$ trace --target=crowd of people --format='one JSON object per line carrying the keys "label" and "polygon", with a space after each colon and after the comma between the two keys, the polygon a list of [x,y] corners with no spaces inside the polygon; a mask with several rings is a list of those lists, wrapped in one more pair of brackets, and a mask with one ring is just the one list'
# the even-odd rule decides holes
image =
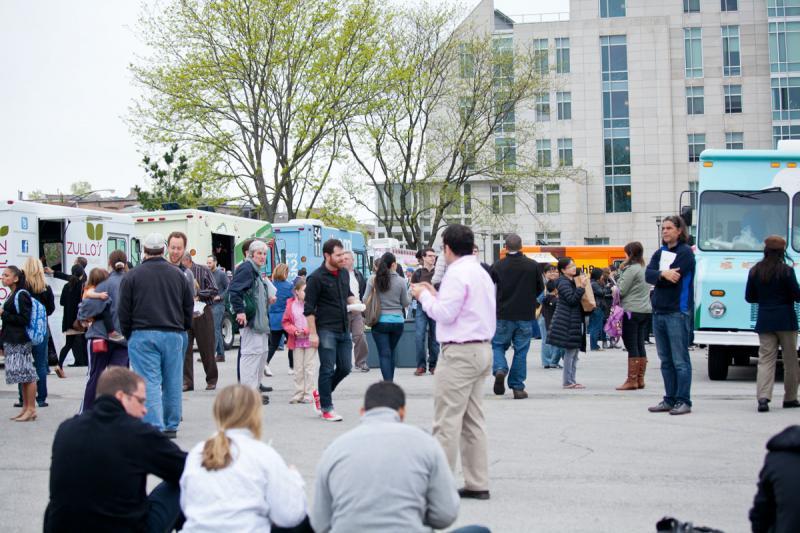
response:
{"label": "crowd of people", "polygon": [[[90,358],[81,416],[63,423],[55,438],[46,531],[70,530],[82,512],[103,515],[119,530],[166,530],[181,524],[185,530],[215,530],[215,524],[240,524],[246,530],[272,525],[278,531],[342,531],[402,528],[411,531],[448,527],[457,517],[458,498],[489,499],[488,441],[482,403],[484,382],[491,376],[495,395],[504,395],[508,386],[515,400],[526,399],[527,357],[535,331],[540,331],[542,367],[561,369],[563,389],[585,389],[577,379],[579,353],[610,346],[620,335],[627,354],[627,377],[617,391],[644,389],[648,339],[652,328],[664,387],[663,399],[648,411],[676,415],[691,414],[691,345],[695,261],[685,222],[677,216],[662,219],[662,245],[646,263],[641,242],[625,245],[626,260],[614,270],[599,267],[585,273],[570,257],[560,257],[555,265],[541,265],[522,254],[522,239],[514,233],[505,237],[505,257],[491,266],[479,262],[471,228],[452,224],[444,230],[442,256],[429,247],[419,252],[420,267],[407,273],[391,252],[376,259],[374,273],[367,279],[354,269],[353,255],[335,238],[322,244],[323,265],[290,281],[287,265],[277,265],[270,280],[261,274],[269,248],[261,239],[247,239],[242,246],[245,259],[228,276],[210,256],[205,266],[193,262],[184,233],[150,234],[142,240],[144,262],[131,270],[122,250],[111,253],[107,270],[95,268],[87,275],[85,261],[73,265],[61,296],[67,340],[55,372],[62,376],[65,355],[83,337]],[[366,327],[375,343],[382,380],[367,391],[361,426],[333,442],[319,461],[313,508],[307,510],[301,477],[261,440],[261,406],[270,402],[261,378],[272,375],[269,363],[284,342],[295,384],[291,404],[310,404],[322,421],[342,421],[334,406],[333,393],[353,368],[368,373]],[[39,331],[56,305],[41,261],[30,257],[21,268],[7,266],[1,280],[10,293],[0,312],[7,384],[19,384],[21,412],[12,420],[34,421],[47,399],[47,329]],[[758,411],[769,411],[778,347],[782,348],[786,370],[784,408],[797,407],[796,303],[800,293],[793,269],[785,265],[785,240],[770,236],[762,259],[749,274],[746,299],[759,305]],[[182,394],[194,390],[193,362],[196,341],[208,390],[215,390],[220,375],[216,364],[225,360],[220,327],[224,298],[228,297],[241,337],[236,364],[238,385],[219,390],[213,407],[218,433],[186,454],[172,444],[182,419]],[[416,327],[416,375],[434,374],[432,438],[403,424],[406,398],[394,381],[399,340],[412,313]],[[92,463],[103,483],[92,487],[89,499],[76,485],[97,482],[75,474],[82,459],[92,462],[103,447],[103,461]],[[127,452],[128,478],[107,479],[100,473],[120,458]],[[145,498],[143,478],[150,472],[165,482]],[[108,509],[100,492],[112,486],[123,492]],[[453,478],[459,456],[465,484],[456,490]],[[370,462],[368,480],[347,462]],[[368,447],[368,454],[352,454],[352,449],[367,441],[385,445]],[[765,520],[764,501],[757,501],[753,520]],[[387,512],[366,512],[373,500]],[[350,496],[355,491],[370,495],[357,501]]]}

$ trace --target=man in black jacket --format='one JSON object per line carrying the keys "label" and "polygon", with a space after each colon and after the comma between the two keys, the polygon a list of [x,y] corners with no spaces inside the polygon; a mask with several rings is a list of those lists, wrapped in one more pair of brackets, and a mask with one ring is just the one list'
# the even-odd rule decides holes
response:
{"label": "man in black jacket", "polygon": [[182,272],[169,264],[163,256],[165,242],[162,234],[147,235],[143,242],[145,258],[143,262],[124,277],[120,287],[120,299],[117,311],[122,333],[129,341],[128,347],[131,366],[146,381],[148,404],[144,421],[164,430],[171,438],[176,435],[181,416],[181,397],[184,351],[187,341],[187,330],[191,328],[194,303],[194,291]]}
{"label": "man in black jacket", "polygon": [[800,426],[794,424],[771,438],[767,444],[768,451],[758,484],[758,491],[755,497],[753,506],[749,514],[753,533],[787,533],[800,531]]}
{"label": "man in black jacket", "polygon": [[[495,377],[494,392],[498,395],[505,394],[505,379],[508,374],[508,385],[513,391],[514,399],[523,399],[528,397],[525,387],[526,371],[526,359],[532,336],[532,323],[538,303],[537,298],[543,289],[543,279],[538,263],[522,254],[522,241],[519,235],[511,233],[505,238],[507,256],[492,267],[493,277],[497,286],[497,321],[496,332],[492,341],[493,355],[493,373]],[[510,373],[505,353],[513,343],[514,353]]]}
{"label": "man in black jacket", "polygon": [[[130,532],[171,530],[180,515],[178,484],[183,471],[186,454],[156,429],[140,420],[146,413],[146,387],[142,378],[124,367],[110,367],[100,377],[97,388],[97,398],[93,408],[62,423],[56,433],[53,444],[50,474],[50,500],[45,513],[44,532]],[[145,490],[148,473],[155,475],[164,481],[148,495]]]}

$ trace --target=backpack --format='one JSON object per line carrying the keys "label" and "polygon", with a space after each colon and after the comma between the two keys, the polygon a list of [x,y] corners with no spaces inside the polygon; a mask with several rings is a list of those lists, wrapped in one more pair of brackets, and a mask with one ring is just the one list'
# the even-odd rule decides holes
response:
{"label": "backpack", "polygon": [[622,336],[622,322],[625,311],[620,304],[619,291],[614,291],[612,303],[607,321],[604,327],[604,330],[609,337],[614,338],[618,338]]}
{"label": "backpack", "polygon": [[47,331],[47,314],[44,305],[35,298],[26,290],[18,290],[15,296],[15,306],[19,314],[19,293],[26,292],[31,298],[32,306],[31,311],[31,315],[29,323],[26,327],[26,332],[33,345],[39,345],[44,341]]}

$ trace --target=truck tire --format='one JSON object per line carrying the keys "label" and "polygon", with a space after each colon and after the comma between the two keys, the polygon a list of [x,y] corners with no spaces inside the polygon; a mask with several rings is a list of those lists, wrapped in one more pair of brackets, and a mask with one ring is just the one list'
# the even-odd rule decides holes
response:
{"label": "truck tire", "polygon": [[230,316],[226,314],[222,320],[221,326],[224,348],[227,350],[231,349],[233,346],[235,334],[234,333],[233,324],[232,320]]}
{"label": "truck tire", "polygon": [[746,354],[738,354],[734,355],[734,364],[737,366],[749,366],[751,358],[749,354],[745,353]]}
{"label": "truck tire", "polygon": [[732,358],[723,346],[709,346],[708,355],[708,375],[710,380],[726,380],[728,375],[728,368]]}

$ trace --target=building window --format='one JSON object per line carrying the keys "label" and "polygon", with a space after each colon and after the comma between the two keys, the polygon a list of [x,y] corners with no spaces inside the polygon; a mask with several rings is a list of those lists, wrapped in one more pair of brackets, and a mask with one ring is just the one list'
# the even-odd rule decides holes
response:
{"label": "building window", "polygon": [[561,245],[561,232],[535,232],[535,238],[537,245],[546,245],[557,246]]}
{"label": "building window", "polygon": [[544,214],[547,213],[556,213],[560,212],[560,184],[539,184],[535,186],[535,196],[536,212]]}
{"label": "building window", "polygon": [[702,40],[702,28],[684,28],[685,62],[685,78],[703,78]]}
{"label": "building window", "polygon": [[705,134],[688,134],[688,155],[689,153],[688,162],[698,162],[700,158],[700,155],[705,148]]}
{"label": "building window", "polygon": [[594,237],[590,238],[586,237],[588,238],[584,238],[584,245],[609,245],[610,241],[608,237]]}
{"label": "building window", "polygon": [[683,13],[693,13],[700,12],[700,0],[683,0]]}
{"label": "building window", "polygon": [[723,69],[723,76],[737,76],[741,75],[740,53],[739,34],[739,26],[722,26]]}
{"label": "building window", "polygon": [[569,38],[555,38],[556,54],[556,72],[561,74],[570,72],[570,59]]}
{"label": "building window", "polygon": [[625,0],[600,0],[600,17],[604,18],[625,17],[626,13]]}
{"label": "building window", "polygon": [[630,176],[605,176],[605,204],[607,213],[631,212],[631,183]]}
{"label": "building window", "polygon": [[467,183],[458,188],[457,192],[455,191],[451,192],[452,196],[452,200],[447,206],[444,211],[444,217],[447,224],[461,224],[469,226],[472,224],[471,211],[471,185]]}
{"label": "building window", "polygon": [[730,114],[742,112],[742,90],[741,85],[725,85],[724,88],[725,112]]}
{"label": "building window", "polygon": [[726,132],[726,150],[741,150],[744,148],[743,137],[743,132]]}
{"label": "building window", "polygon": [[795,120],[800,119],[800,77],[793,77],[791,78],[772,78],[772,104],[773,120]]}
{"label": "building window", "polygon": [[491,205],[492,213],[496,215],[506,215],[515,213],[515,193],[513,189],[501,186],[502,185],[493,185],[490,187],[491,199]]}
{"label": "building window", "polygon": [[459,73],[461,78],[466,79],[474,77],[474,56],[472,52],[465,43],[459,46]]}
{"label": "building window", "polygon": [[605,176],[630,175],[630,141],[629,137],[604,138],[604,162],[605,160],[604,172]]}
{"label": "building window", "polygon": [[533,42],[534,59],[535,63],[534,65],[535,69],[539,74],[544,75],[548,74],[549,70],[549,63],[548,58],[549,50],[548,39],[534,39]]}
{"label": "building window", "polygon": [[566,167],[571,167],[573,164],[573,159],[572,138],[558,138],[557,143],[559,166]]}
{"label": "building window", "polygon": [[704,86],[697,86],[693,87],[686,87],[687,113],[690,115],[700,115],[704,114]]}
{"label": "building window", "polygon": [[571,120],[571,92],[556,92],[557,100],[557,120]]}
{"label": "building window", "polygon": [[721,11],[726,12],[733,12],[738,11],[738,0],[721,0]]}
{"label": "building window", "polygon": [[508,137],[499,137],[495,139],[495,143],[496,171],[500,173],[513,172],[516,168],[516,143],[514,138]]}
{"label": "building window", "polygon": [[630,148],[627,56],[626,37],[622,34],[613,36],[601,36],[601,59],[603,87],[604,147],[604,174],[606,198],[606,212],[631,212]]}
{"label": "building window", "polygon": [[795,140],[800,140],[800,125],[783,125],[779,126],[773,126],[773,142],[774,148],[777,148],[778,141],[790,139]]}
{"label": "building window", "polygon": [[476,158],[475,143],[471,141],[465,141],[462,145],[460,155],[463,163],[466,170],[470,172],[476,170]]}
{"label": "building window", "polygon": [[[769,23],[769,44],[770,64],[771,72],[800,72],[800,21],[794,21],[790,22],[775,22]],[[800,1],[796,0],[797,5],[798,15],[800,15]]]}
{"label": "building window", "polygon": [[505,244],[505,239],[507,236],[507,234],[492,234],[493,261],[495,262],[500,259],[500,251],[504,248]]}
{"label": "building window", "polygon": [[501,135],[515,132],[515,111],[513,103],[497,103],[498,111],[497,126],[495,132],[496,135]]}
{"label": "building window", "polygon": [[542,122],[546,121],[550,121],[550,104],[549,93],[538,93],[536,96],[534,112],[535,110],[535,120]]}
{"label": "building window", "polygon": [[540,167],[550,167],[552,163],[551,152],[551,143],[549,139],[536,139],[537,161],[537,165]]}
{"label": "building window", "polygon": [[768,6],[768,17],[800,16],[800,0],[768,0],[767,4]]}

